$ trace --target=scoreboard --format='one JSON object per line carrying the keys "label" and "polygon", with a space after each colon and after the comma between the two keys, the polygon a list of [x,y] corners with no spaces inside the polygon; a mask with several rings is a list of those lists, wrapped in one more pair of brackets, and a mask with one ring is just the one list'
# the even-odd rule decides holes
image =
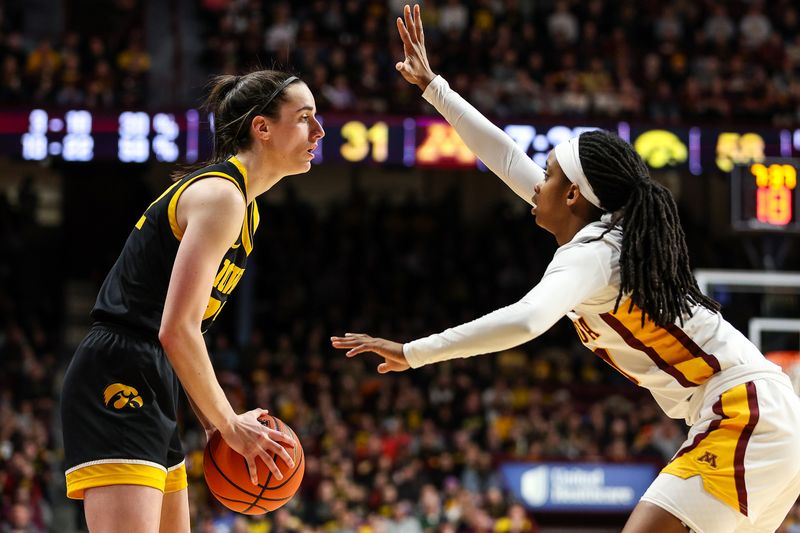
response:
{"label": "scoreboard", "polygon": [[768,158],[756,163],[735,166],[731,175],[731,211],[733,228],[740,230],[763,230],[800,232],[800,220],[797,211],[800,206],[800,188],[798,188],[798,160]]}
{"label": "scoreboard", "polygon": [[51,112],[41,109],[34,109],[26,113],[0,113],[0,151],[7,154],[16,153],[26,160],[38,161],[50,158],[59,158],[65,161],[80,162],[115,159],[127,163],[142,163],[152,161],[193,163],[200,157],[201,141],[211,144],[207,125],[203,136],[199,111],[189,110],[181,114],[167,113],[148,113],[141,111],[125,111],[114,115],[83,110],[69,110],[65,112]]}
{"label": "scoreboard", "polygon": [[[163,162],[188,163],[205,160],[211,151],[213,116],[192,109],[176,112],[150,112],[131,110],[116,113],[81,109],[61,110],[30,109],[23,111],[0,111],[0,154],[36,161],[52,158],[75,162],[98,160],[115,160],[127,163]],[[764,162],[768,158],[800,158],[800,130],[774,129],[683,127],[657,128],[624,122],[578,125],[543,122],[501,122],[497,124],[533,159],[543,166],[549,150],[564,140],[585,131],[601,127],[615,132],[631,144],[652,169],[684,169],[695,176],[714,170],[728,175],[738,166]],[[327,136],[319,143],[314,163],[331,162],[414,167],[461,168],[482,168],[482,164],[465,145],[453,128],[439,117],[325,115],[321,119]]]}
{"label": "scoreboard", "polygon": [[[677,169],[698,176],[714,171],[730,178],[732,228],[744,231],[781,231],[800,232],[800,189],[797,182],[800,169],[800,129],[724,128],[681,126],[665,128],[622,122],[578,126],[543,121],[532,123],[499,121],[498,126],[539,165],[544,166],[548,154],[556,145],[582,132],[602,127],[615,132],[634,147],[651,169]],[[81,109],[61,110],[30,109],[15,111],[0,111],[0,154],[32,161],[55,160],[82,162],[101,160],[135,164],[151,162],[190,164],[208,159],[212,151],[214,116],[192,109],[175,112],[150,112],[133,110],[114,112]],[[326,115],[319,118],[327,134],[318,144],[313,163],[487,170],[450,125],[440,117],[376,115],[370,116]]]}

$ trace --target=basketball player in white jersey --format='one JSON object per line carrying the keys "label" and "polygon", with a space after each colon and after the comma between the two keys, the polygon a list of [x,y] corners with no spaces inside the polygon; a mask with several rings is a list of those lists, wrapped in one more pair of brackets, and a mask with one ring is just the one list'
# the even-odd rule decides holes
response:
{"label": "basketball player in white jersey", "polygon": [[396,68],[406,80],[422,88],[424,96],[451,124],[474,153],[517,194],[530,203],[538,225],[553,234],[560,246],[541,280],[519,301],[472,321],[404,344],[355,333],[332,338],[333,347],[347,349],[348,356],[371,351],[383,357],[378,372],[402,371],[442,361],[502,351],[534,339],[566,315],[571,319],[583,344],[637,385],[647,388],[667,415],[685,419],[691,427],[687,440],[655,480],[629,518],[623,533],[655,533],[776,531],[800,493],[800,403],[787,377],[719,314],[719,304],[701,293],[690,269],[684,236],[671,193],[649,177],[648,168],[631,146],[609,132],[590,131],[557,146],[548,156],[546,170],[539,167],[512,141],[429,69],[419,7],[407,8],[397,22],[406,57]]}

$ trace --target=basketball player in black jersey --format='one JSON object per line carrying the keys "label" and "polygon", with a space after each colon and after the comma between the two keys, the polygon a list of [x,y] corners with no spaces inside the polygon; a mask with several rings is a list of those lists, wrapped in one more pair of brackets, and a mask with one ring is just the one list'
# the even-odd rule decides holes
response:
{"label": "basketball player in black jersey", "polygon": [[68,497],[83,500],[87,524],[91,532],[189,532],[189,510],[183,452],[176,422],[177,396],[182,385],[208,434],[217,429],[230,446],[245,456],[254,484],[257,480],[255,460],[262,460],[278,479],[282,477],[276,465],[277,457],[293,467],[291,458],[281,444],[293,442],[279,432],[265,428],[256,420],[264,411],[260,409],[236,415],[216,379],[202,336],[216,317],[243,274],[259,220],[255,199],[286,176],[307,172],[324,131],[317,120],[314,96],[302,81],[283,72],[264,70],[241,76],[216,77],[206,105],[215,115],[215,143],[212,163],[179,179],[150,205],[135,224],[118,259],[101,288],[91,317],[96,321],[78,348],[66,374],[61,398]]}

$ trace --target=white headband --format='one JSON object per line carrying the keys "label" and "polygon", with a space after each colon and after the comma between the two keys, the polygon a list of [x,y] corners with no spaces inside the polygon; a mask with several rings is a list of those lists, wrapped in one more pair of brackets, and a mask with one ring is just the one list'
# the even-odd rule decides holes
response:
{"label": "white headband", "polygon": [[579,135],[557,145],[554,149],[555,157],[564,173],[571,182],[577,186],[583,197],[593,205],[602,209],[599,198],[596,196],[583,171],[579,156]]}

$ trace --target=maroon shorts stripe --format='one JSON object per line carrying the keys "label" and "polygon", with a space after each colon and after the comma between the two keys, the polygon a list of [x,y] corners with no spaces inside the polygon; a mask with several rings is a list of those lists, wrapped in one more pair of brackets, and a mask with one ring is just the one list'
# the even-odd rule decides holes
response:
{"label": "maroon shorts stripe", "polygon": [[759,419],[759,411],[756,392],[756,385],[752,382],[746,383],[747,397],[750,416],[747,424],[744,428],[738,440],[735,451],[734,462],[734,472],[735,482],[739,503],[739,511],[747,517],[748,511],[747,491],[746,488],[744,459],[748,442]]}

